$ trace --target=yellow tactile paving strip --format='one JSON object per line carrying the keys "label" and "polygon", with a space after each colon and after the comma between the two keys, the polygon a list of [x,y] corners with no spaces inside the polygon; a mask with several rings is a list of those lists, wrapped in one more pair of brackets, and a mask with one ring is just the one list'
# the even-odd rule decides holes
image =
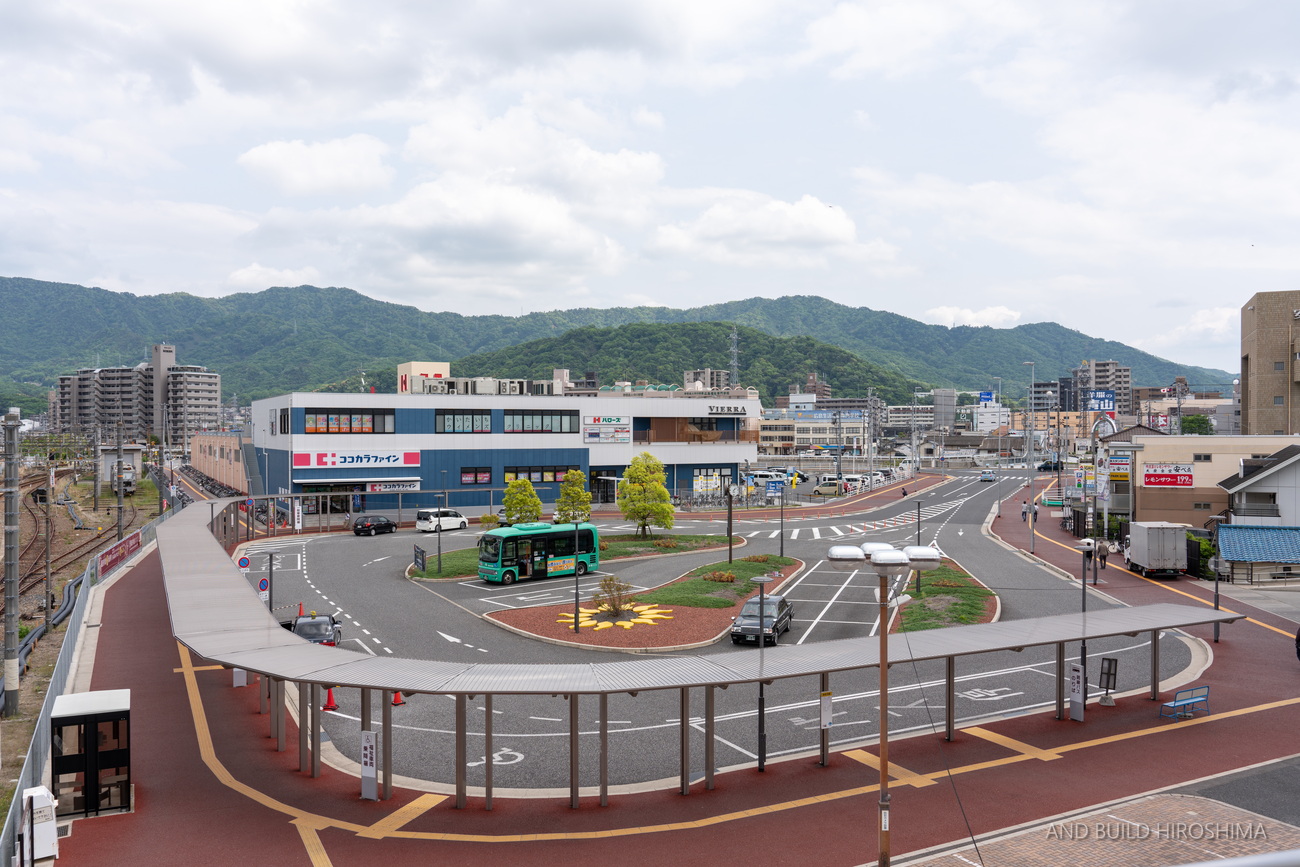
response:
{"label": "yellow tactile paving strip", "polygon": [[[313,848],[319,844],[315,831],[332,828],[366,837],[499,843],[557,840],[596,839],[659,833],[712,826],[753,817],[782,813],[813,805],[860,796],[878,791],[878,785],[868,785],[682,822],[589,831],[493,835],[406,831],[401,828],[435,805],[437,796],[423,796],[370,826],[330,818],[285,803],[235,779],[216,756],[189,651],[178,643],[181,661],[180,670],[184,676],[202,759],[221,783],[268,808],[287,815],[298,828],[316,867],[330,864],[322,849],[317,857]],[[1059,758],[1059,754],[1137,737],[1154,736],[1188,726],[1212,724],[1228,718],[1300,703],[1299,697],[1161,726],[1058,746],[1052,751],[1045,751],[1006,737],[998,741],[1013,753],[1006,757],[938,771],[931,775],[895,770],[900,783],[918,788],[941,777],[963,774],[1014,763]],[[862,750],[854,759],[870,765],[876,758]],[[986,740],[991,733],[983,729]]]}
{"label": "yellow tactile paving strip", "polygon": [[942,854],[894,859],[893,863],[913,867],[969,867],[974,864],[1002,867],[1065,867],[1072,864],[1093,867],[1163,867],[1296,849],[1300,849],[1300,828],[1210,799],[1189,795],[1157,794],[991,839]]}

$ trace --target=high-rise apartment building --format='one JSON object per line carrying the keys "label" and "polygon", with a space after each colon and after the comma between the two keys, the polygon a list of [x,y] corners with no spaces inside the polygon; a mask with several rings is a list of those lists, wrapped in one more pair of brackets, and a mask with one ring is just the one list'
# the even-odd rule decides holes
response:
{"label": "high-rise apartment building", "polygon": [[1123,366],[1112,360],[1105,361],[1085,360],[1080,366],[1072,371],[1079,409],[1087,409],[1087,404],[1083,397],[1084,392],[1094,390],[1113,391],[1115,398],[1115,411],[1122,415],[1133,415],[1132,383],[1131,368]]}
{"label": "high-rise apartment building", "polygon": [[186,447],[190,435],[197,430],[219,429],[219,412],[221,397],[221,377],[204,367],[176,364],[176,347],[164,344],[152,345],[150,362],[128,367],[82,369],[59,378],[57,397],[53,403],[52,429],[57,433],[92,429],[98,425],[105,437],[111,436],[120,420],[125,437],[139,439],[152,435],[167,445]]}
{"label": "high-rise apartment building", "polygon": [[1241,309],[1241,433],[1245,435],[1290,435],[1300,433],[1300,291],[1256,292]]}

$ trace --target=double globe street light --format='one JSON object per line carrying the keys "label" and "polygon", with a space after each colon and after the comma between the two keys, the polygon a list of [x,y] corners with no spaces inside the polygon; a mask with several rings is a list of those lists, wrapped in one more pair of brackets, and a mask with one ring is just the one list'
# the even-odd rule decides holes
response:
{"label": "double globe street light", "polygon": [[890,589],[901,578],[905,579],[913,571],[921,572],[937,568],[941,562],[941,553],[934,547],[917,545],[907,546],[900,550],[882,542],[867,542],[857,546],[833,546],[828,550],[827,559],[836,571],[855,572],[869,565],[878,578],[878,601],[880,612],[877,627],[879,642],[879,689],[880,703],[879,740],[879,822],[878,827],[879,867],[887,867],[890,863],[890,849],[888,741],[888,659],[889,609],[892,602]]}

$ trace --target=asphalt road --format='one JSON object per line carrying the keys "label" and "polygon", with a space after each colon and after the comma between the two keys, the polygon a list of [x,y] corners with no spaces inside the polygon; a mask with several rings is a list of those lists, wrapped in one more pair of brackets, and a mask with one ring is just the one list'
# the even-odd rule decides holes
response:
{"label": "asphalt road", "polygon": [[[283,615],[302,601],[306,608],[337,614],[344,620],[344,646],[374,654],[467,663],[599,663],[617,661],[616,654],[531,641],[495,626],[477,616],[492,610],[572,600],[572,577],[499,586],[473,580],[430,584],[404,579],[414,543],[430,549],[431,536],[404,530],[380,537],[327,536],[252,544],[250,582],[264,575],[268,554],[276,556],[275,599]],[[979,529],[1000,496],[1019,490],[1026,476],[981,484],[974,473],[855,516],[828,518],[789,518],[784,522],[785,554],[802,559],[807,566],[780,590],[794,602],[796,620],[783,645],[875,635],[877,578],[869,573],[844,574],[830,569],[824,559],[829,546],[874,541],[933,544],[1001,595],[1004,621],[1075,611],[1081,606],[1080,584],[1006,549]],[[495,787],[562,790],[568,783],[568,703],[564,697],[498,696],[493,703]],[[610,696],[612,785],[676,779],[679,706],[676,692]],[[960,661],[957,718],[966,721],[1050,706],[1055,697],[1053,648],[1029,648],[1021,653],[988,654]],[[447,784],[453,781],[453,698],[419,694],[394,711],[396,773]],[[766,688],[768,759],[816,749],[819,736],[819,684],[816,678],[780,679]],[[938,662],[891,668],[891,733],[941,731],[943,723],[943,666]],[[833,675],[834,711],[833,745],[841,747],[874,737],[879,713],[875,670]],[[717,691],[717,752],[719,767],[749,764],[756,760],[756,686]],[[604,572],[615,572],[638,587],[655,587],[720,556],[712,553],[608,563],[578,584],[588,596]],[[1097,659],[1104,655],[1119,659],[1119,692],[1146,685],[1149,650],[1143,638],[1119,638],[1090,644],[1090,682],[1096,683]],[[326,732],[340,750],[355,758],[359,747],[359,699],[354,691],[338,691],[339,710],[325,715]],[[777,519],[741,516],[734,522],[734,532],[747,540],[743,553],[777,553],[783,528]],[[580,703],[580,730],[593,758],[582,763],[582,785],[596,785],[597,701],[589,696]],[[703,691],[694,690],[689,713],[696,729],[691,747],[695,777],[703,776]],[[1188,666],[1193,655],[1180,637],[1162,638],[1162,677]],[[682,516],[674,532],[724,534],[726,523]],[[475,545],[475,531],[444,532],[443,552]],[[757,653],[757,649],[724,641],[690,654]],[[1114,603],[1089,588],[1088,610],[1112,607]],[[602,533],[626,531],[627,525],[597,518]],[[481,742],[482,724],[471,717],[471,746]],[[482,785],[482,763],[470,768],[469,785]],[[470,703],[471,715],[487,713],[481,698]]]}

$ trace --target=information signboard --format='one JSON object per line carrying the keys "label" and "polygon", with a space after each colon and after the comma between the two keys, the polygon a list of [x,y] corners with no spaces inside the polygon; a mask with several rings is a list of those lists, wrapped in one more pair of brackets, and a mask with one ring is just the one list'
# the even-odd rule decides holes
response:
{"label": "information signboard", "polygon": [[1070,720],[1084,722],[1084,709],[1086,698],[1086,677],[1083,666],[1078,663],[1071,663],[1070,668]]}
{"label": "information signboard", "polygon": [[361,798],[369,800],[378,800],[377,781],[377,751],[376,732],[364,730],[361,733]]}
{"label": "information signboard", "polygon": [[1159,463],[1144,463],[1143,468],[1143,485],[1147,487],[1193,487],[1194,467],[1189,464]]}

